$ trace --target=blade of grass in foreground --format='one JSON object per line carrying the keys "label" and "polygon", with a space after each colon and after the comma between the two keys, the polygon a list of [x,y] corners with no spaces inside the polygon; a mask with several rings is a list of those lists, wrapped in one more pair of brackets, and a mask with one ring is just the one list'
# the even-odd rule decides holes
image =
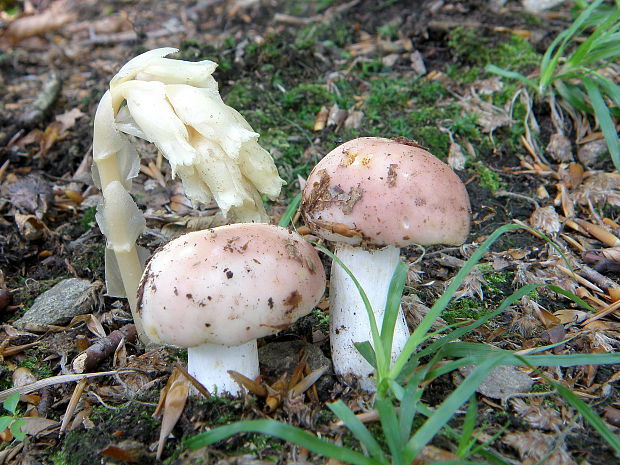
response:
{"label": "blade of grass in foreground", "polygon": [[489,357],[472,370],[469,376],[447,397],[420,428],[416,432],[407,443],[404,451],[403,462],[410,464],[423,447],[430,442],[437,433],[453,418],[454,414],[474,393],[478,387],[494,367],[501,364],[505,356],[503,353],[498,355]]}
{"label": "blade of grass in foreground", "polygon": [[575,408],[604,439],[611,447],[615,450],[616,454],[620,454],[620,439],[609,429],[598,415],[584,402],[575,395],[572,391],[561,384],[551,381],[549,381],[557,390],[560,395]]}
{"label": "blade of grass in foreground", "polygon": [[332,458],[355,465],[385,465],[385,464],[347,448],[340,446],[319,438],[299,428],[272,420],[247,420],[219,427],[197,435],[185,441],[186,446],[192,450],[201,448],[209,445],[238,433],[251,432],[264,434],[297,444],[319,455]]}
{"label": "blade of grass in foreground", "polygon": [[288,205],[283,215],[277,225],[283,227],[288,227],[292,221],[298,209],[302,199],[302,194],[298,193],[291,201]]}
{"label": "blade of grass in foreground", "polygon": [[480,260],[496,240],[503,234],[508,231],[519,229],[527,229],[527,227],[516,224],[509,224],[501,227],[494,231],[478,248],[467,261],[451,282],[439,299],[435,303],[409,338],[406,343],[401,353],[394,363],[389,376],[392,379],[397,379],[405,365],[420,343],[424,340],[432,325],[440,315],[442,311],[446,308],[466,276]]}
{"label": "blade of grass in foreground", "polygon": [[387,357],[391,357],[394,330],[399,314],[402,296],[407,277],[408,266],[400,260],[394,272],[390,283],[380,335],[384,348],[384,352]]}
{"label": "blade of grass in foreground", "polygon": [[596,84],[589,78],[583,77],[582,81],[590,98],[596,117],[603,133],[604,138],[607,143],[610,155],[617,171],[620,172],[620,141],[608,108]]}
{"label": "blade of grass in foreground", "polygon": [[383,463],[387,463],[387,460],[379,444],[366,427],[346,405],[340,399],[332,404],[328,404],[329,409],[341,420],[356,438],[366,449],[372,457]]}
{"label": "blade of grass in foreground", "polygon": [[478,343],[458,342],[454,342],[444,346],[443,353],[444,357],[466,357],[472,359],[473,364],[494,355],[502,353],[507,357],[501,362],[506,365],[521,365],[525,362],[535,367],[540,366],[551,366],[564,367],[586,365],[593,365],[616,364],[620,363],[620,354],[616,353],[571,354],[563,355],[548,354],[540,355],[530,355],[520,354],[488,345]]}
{"label": "blade of grass in foreground", "polygon": [[373,345],[375,353],[376,369],[377,379],[381,379],[385,378],[389,368],[390,355],[385,356],[384,348],[371,304],[362,286],[348,267],[333,253],[323,246],[316,245],[317,248],[327,255],[344,270],[353,282],[357,289],[364,305],[370,325]]}

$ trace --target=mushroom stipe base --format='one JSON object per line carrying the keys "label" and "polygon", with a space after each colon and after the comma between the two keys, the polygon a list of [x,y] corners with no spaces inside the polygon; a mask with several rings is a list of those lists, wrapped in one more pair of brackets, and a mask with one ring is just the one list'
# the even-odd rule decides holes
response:
{"label": "mushroom stipe base", "polygon": [[232,379],[228,373],[229,369],[235,371],[251,379],[255,379],[259,374],[258,352],[256,339],[237,346],[231,346],[215,344],[206,344],[188,348],[188,372],[195,378],[211,393],[228,393],[234,396],[240,396],[244,389]]}

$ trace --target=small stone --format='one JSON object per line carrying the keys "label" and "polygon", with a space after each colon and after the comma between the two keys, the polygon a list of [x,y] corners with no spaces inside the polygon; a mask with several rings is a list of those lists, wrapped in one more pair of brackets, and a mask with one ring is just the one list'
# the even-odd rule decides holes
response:
{"label": "small stone", "polygon": [[577,157],[580,163],[586,166],[591,166],[595,164],[600,156],[604,155],[608,150],[606,142],[602,139],[598,139],[600,140],[595,140],[582,145],[577,152]]}
{"label": "small stone", "polygon": [[70,278],[62,281],[36,298],[32,305],[21,318],[14,323],[15,327],[26,330],[38,330],[47,326],[63,324],[69,321],[75,316],[88,313],[93,309],[97,293],[103,285],[98,281],[93,283],[87,280],[76,278]]}
{"label": "small stone", "polygon": [[570,140],[567,137],[560,133],[554,133],[551,137],[546,149],[552,155],[555,160],[560,161],[572,161],[572,149]]}
{"label": "small stone", "polygon": [[424,62],[422,54],[416,50],[410,54],[411,68],[419,75],[424,75],[428,72]]}
{"label": "small stone", "polygon": [[[487,397],[504,401],[508,398],[514,395],[529,392],[534,382],[529,375],[512,366],[504,365],[500,365],[491,370],[482,383],[478,386],[477,391]],[[467,376],[473,371],[474,367],[470,365],[459,369],[462,375]]]}
{"label": "small stone", "polygon": [[326,365],[331,367],[331,362],[322,352],[319,347],[297,340],[292,341],[276,342],[267,344],[259,349],[259,359],[261,367],[261,372],[268,376],[278,377],[285,372],[292,372],[299,362],[299,355],[303,349],[307,354],[307,363],[310,369],[314,371]]}

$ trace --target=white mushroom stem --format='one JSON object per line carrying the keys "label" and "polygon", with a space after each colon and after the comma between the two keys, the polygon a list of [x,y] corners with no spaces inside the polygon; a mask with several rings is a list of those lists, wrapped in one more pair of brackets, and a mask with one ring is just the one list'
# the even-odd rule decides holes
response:
{"label": "white mushroom stem", "polygon": [[[355,348],[354,343],[368,341],[374,346],[372,339],[370,325],[365,307],[355,284],[341,266],[333,261],[330,282],[331,342],[332,360],[336,374],[348,381],[357,380],[359,388],[372,393],[376,390],[376,382],[373,368]],[[339,243],[336,248],[335,254],[354,275],[364,290],[372,307],[379,331],[381,327],[390,283],[399,260],[400,252],[398,248],[390,246],[375,250],[366,250],[360,247]],[[392,347],[392,363],[400,353],[409,336],[408,328],[401,308],[396,322]]]}
{"label": "white mushroom stem", "polygon": [[237,346],[231,346],[215,344],[206,344],[188,348],[188,372],[212,393],[224,394],[226,393],[235,396],[241,395],[243,391],[242,387],[233,380],[228,373],[229,369],[235,371],[251,379],[255,379],[259,374],[258,352],[256,338],[244,344]]}

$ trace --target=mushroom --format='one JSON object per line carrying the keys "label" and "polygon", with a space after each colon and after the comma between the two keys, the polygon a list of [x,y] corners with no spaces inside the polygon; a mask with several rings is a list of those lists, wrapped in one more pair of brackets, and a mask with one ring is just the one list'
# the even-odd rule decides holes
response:
{"label": "mushroom", "polygon": [[[399,248],[414,244],[424,245],[441,244],[457,245],[463,243],[468,235],[470,223],[470,205],[466,189],[456,174],[445,164],[416,143],[404,138],[393,139],[363,137],[344,143],[326,155],[312,170],[303,192],[302,214],[308,227],[321,237],[336,243],[335,254],[355,276],[367,294],[380,329],[390,282],[400,256]],[[331,341],[332,358],[336,373],[348,383],[356,379],[360,388],[367,391],[375,391],[374,370],[355,348],[354,343],[371,340],[370,326],[362,300],[353,282],[342,268],[333,263],[330,277]],[[401,309],[396,323],[392,348],[392,361],[398,356],[410,334]]]}
{"label": "mushroom", "polygon": [[234,370],[251,379],[258,377],[259,371],[256,339],[272,334],[288,326],[311,311],[323,294],[326,284],[324,269],[316,251],[296,233],[281,227],[257,223],[253,224],[235,224],[185,234],[163,246],[150,260],[142,278],[138,295],[138,307],[147,336],[158,343],[188,348],[188,371],[203,385],[220,393],[241,394],[241,389],[228,374],[227,370]]}

